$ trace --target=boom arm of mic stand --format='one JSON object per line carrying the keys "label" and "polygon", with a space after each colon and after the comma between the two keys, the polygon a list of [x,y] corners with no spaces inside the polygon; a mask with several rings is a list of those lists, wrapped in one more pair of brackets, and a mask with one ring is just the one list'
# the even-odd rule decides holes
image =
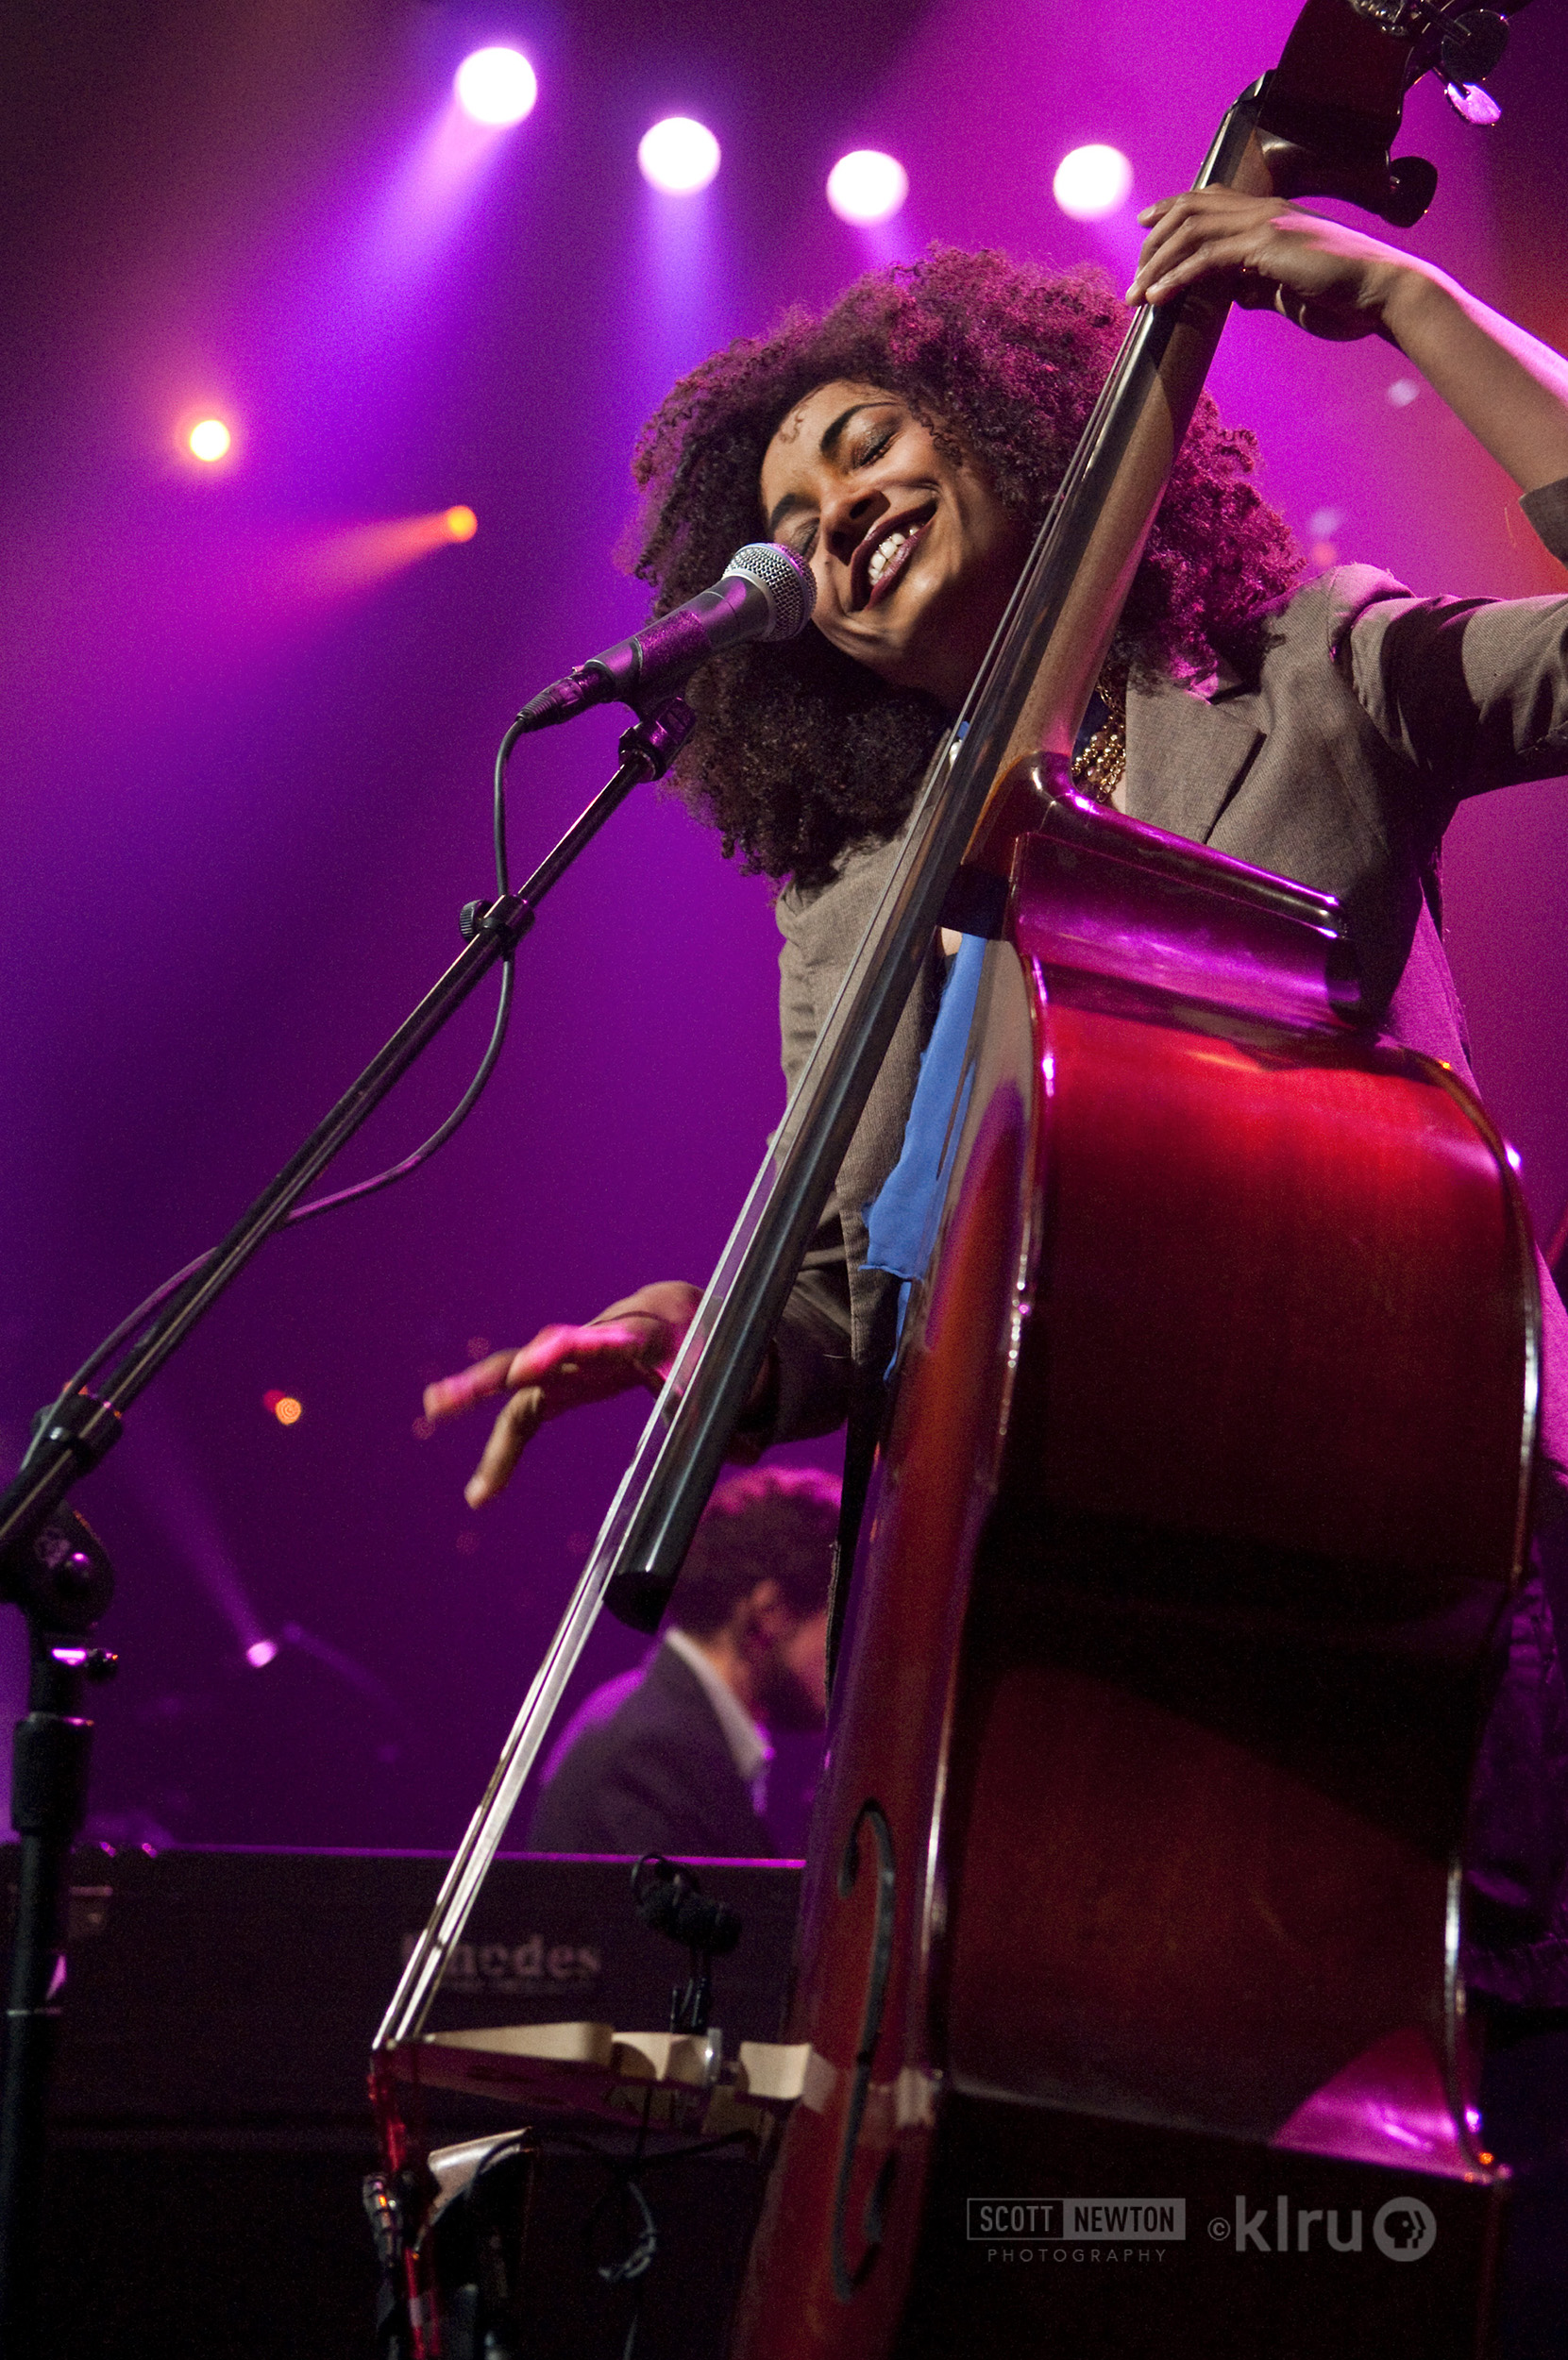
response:
{"label": "boom arm of mic stand", "polygon": [[117,1367],[99,1395],[84,1390],[58,1406],[0,1503],[0,1598],[16,1601],[14,1555],[26,1549],[78,1478],[97,1464],[119,1436],[122,1414],[331,1160],[424,1052],[493,966],[514,952],[532,923],[539,903],[635,785],[663,777],[696,723],[681,698],[671,698],[622,733],[619,768],[519,890],[493,902],[470,904],[464,914],[465,949],[320,1124]]}

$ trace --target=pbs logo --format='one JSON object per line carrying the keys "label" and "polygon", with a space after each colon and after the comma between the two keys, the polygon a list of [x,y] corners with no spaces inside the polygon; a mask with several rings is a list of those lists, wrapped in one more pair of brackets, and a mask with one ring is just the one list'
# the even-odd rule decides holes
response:
{"label": "pbs logo", "polygon": [[1438,2232],[1434,2213],[1419,2199],[1402,2195],[1384,2203],[1374,2218],[1373,2236],[1378,2250],[1386,2258],[1395,2262],[1412,2262],[1422,2258],[1432,2249]]}

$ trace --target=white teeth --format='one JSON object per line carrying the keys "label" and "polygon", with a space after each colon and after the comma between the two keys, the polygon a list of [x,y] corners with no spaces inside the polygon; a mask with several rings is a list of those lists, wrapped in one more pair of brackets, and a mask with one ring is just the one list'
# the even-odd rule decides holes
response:
{"label": "white teeth", "polygon": [[901,530],[888,534],[875,548],[868,562],[868,580],[870,586],[875,587],[910,538],[910,533]]}

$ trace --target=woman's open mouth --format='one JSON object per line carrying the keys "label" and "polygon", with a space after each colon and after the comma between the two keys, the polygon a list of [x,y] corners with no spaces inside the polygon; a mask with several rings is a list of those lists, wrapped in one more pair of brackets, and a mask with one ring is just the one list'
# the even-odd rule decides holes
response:
{"label": "woman's open mouth", "polygon": [[857,608],[877,604],[889,594],[925,533],[935,514],[934,504],[889,525],[855,553],[852,569],[853,606]]}

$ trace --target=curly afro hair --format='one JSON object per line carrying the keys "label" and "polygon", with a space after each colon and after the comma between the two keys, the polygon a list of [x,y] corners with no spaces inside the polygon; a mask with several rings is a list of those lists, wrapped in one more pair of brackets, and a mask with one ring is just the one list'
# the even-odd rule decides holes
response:
{"label": "curly afro hair", "polygon": [[[1114,359],[1127,318],[1103,272],[1086,268],[1055,276],[993,253],[933,247],[920,261],[867,274],[818,319],[794,310],[769,337],[738,340],[681,379],[641,433],[632,464],[644,499],[635,573],[655,586],[661,614],[715,581],[738,545],[758,537],[760,464],[776,428],[808,393],[836,379],[869,383],[900,395],[946,446],[979,468],[1002,501],[1038,527]],[[751,645],[709,662],[687,691],[700,723],[673,771],[674,786],[750,869],[807,885],[822,883],[847,846],[887,835],[902,822],[945,721],[931,697],[888,685],[810,630],[781,647]],[[1257,449],[1249,431],[1225,429],[1206,394],[1193,417],[1131,591],[1110,658],[1137,678],[1206,676],[1222,655],[1245,672],[1260,642],[1262,611],[1292,586],[1302,564],[1288,525],[1250,484]]]}

